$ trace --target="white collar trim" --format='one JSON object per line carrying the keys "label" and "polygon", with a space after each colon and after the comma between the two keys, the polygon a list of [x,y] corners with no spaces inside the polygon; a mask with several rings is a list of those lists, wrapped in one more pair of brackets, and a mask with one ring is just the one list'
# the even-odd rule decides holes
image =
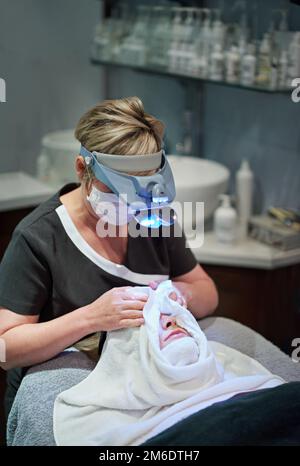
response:
{"label": "white collar trim", "polygon": [[145,274],[133,272],[124,265],[115,263],[102,256],[94,250],[80,234],[72,220],[64,204],[62,204],[55,209],[58,216],[67,234],[75,246],[87,257],[95,264],[106,272],[110,274],[140,285],[148,285],[150,281],[164,280],[169,279],[168,275]]}

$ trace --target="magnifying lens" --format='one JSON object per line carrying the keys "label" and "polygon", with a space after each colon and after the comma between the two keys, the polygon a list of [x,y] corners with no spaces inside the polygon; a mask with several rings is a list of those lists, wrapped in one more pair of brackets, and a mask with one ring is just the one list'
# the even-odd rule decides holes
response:
{"label": "magnifying lens", "polygon": [[166,207],[150,209],[147,210],[137,211],[134,215],[135,220],[142,226],[148,228],[158,228],[162,226],[167,227],[173,225],[176,220],[177,216],[175,211],[171,207],[167,206]]}

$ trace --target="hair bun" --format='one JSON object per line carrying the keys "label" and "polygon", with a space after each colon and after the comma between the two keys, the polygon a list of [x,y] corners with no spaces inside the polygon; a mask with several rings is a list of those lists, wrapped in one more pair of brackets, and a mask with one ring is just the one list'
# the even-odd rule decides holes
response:
{"label": "hair bun", "polygon": [[144,106],[141,100],[136,96],[132,97],[130,97],[123,99],[133,111],[134,112],[136,113],[138,117],[140,117],[144,118],[145,114]]}
{"label": "hair bun", "polygon": [[126,98],[111,100],[105,100],[87,111],[81,118],[75,131],[76,138],[89,150],[96,150],[106,153],[123,155],[150,154],[161,150],[163,136],[165,125],[153,116],[145,112],[143,103],[140,98],[136,96]]}

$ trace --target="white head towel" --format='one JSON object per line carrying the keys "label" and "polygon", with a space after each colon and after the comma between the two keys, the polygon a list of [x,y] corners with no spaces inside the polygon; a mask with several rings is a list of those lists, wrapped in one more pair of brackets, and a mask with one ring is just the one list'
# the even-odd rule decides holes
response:
{"label": "white head towel", "polygon": [[[190,312],[168,297],[169,293],[174,289],[169,280],[159,285],[155,292],[147,287],[135,287],[135,294],[148,292],[149,298],[143,310],[145,324],[140,327],[122,329],[108,332],[101,357],[96,367],[86,379],[57,397],[54,408],[54,434],[57,445],[137,445],[189,415],[216,402],[230,397],[237,393],[275,386],[284,382],[280,378],[272,375],[256,361],[232,349],[218,343],[208,342],[198,323]],[[161,313],[174,315],[178,325],[186,329],[191,336],[173,340],[164,348],[160,350],[159,331]]]}

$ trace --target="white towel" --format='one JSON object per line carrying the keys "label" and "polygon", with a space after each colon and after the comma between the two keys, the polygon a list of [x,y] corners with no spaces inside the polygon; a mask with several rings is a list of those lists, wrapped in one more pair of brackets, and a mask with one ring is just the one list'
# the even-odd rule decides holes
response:
{"label": "white towel", "polygon": [[[81,383],[62,393],[56,398],[54,408],[54,434],[57,445],[96,445],[101,446],[122,445],[138,445],[186,417],[219,401],[225,400],[238,393],[273,387],[285,382],[281,378],[272,374],[255,360],[218,342],[208,342],[198,323],[190,312],[168,297],[169,292],[173,290],[170,280],[160,284],[156,292],[146,287],[135,287],[135,294],[148,292],[149,298],[143,310],[145,324],[139,327],[116,330],[108,333],[99,362],[93,371]],[[160,313],[176,315],[177,324],[186,329],[193,338],[185,338],[174,340],[161,350],[159,339]]]}

